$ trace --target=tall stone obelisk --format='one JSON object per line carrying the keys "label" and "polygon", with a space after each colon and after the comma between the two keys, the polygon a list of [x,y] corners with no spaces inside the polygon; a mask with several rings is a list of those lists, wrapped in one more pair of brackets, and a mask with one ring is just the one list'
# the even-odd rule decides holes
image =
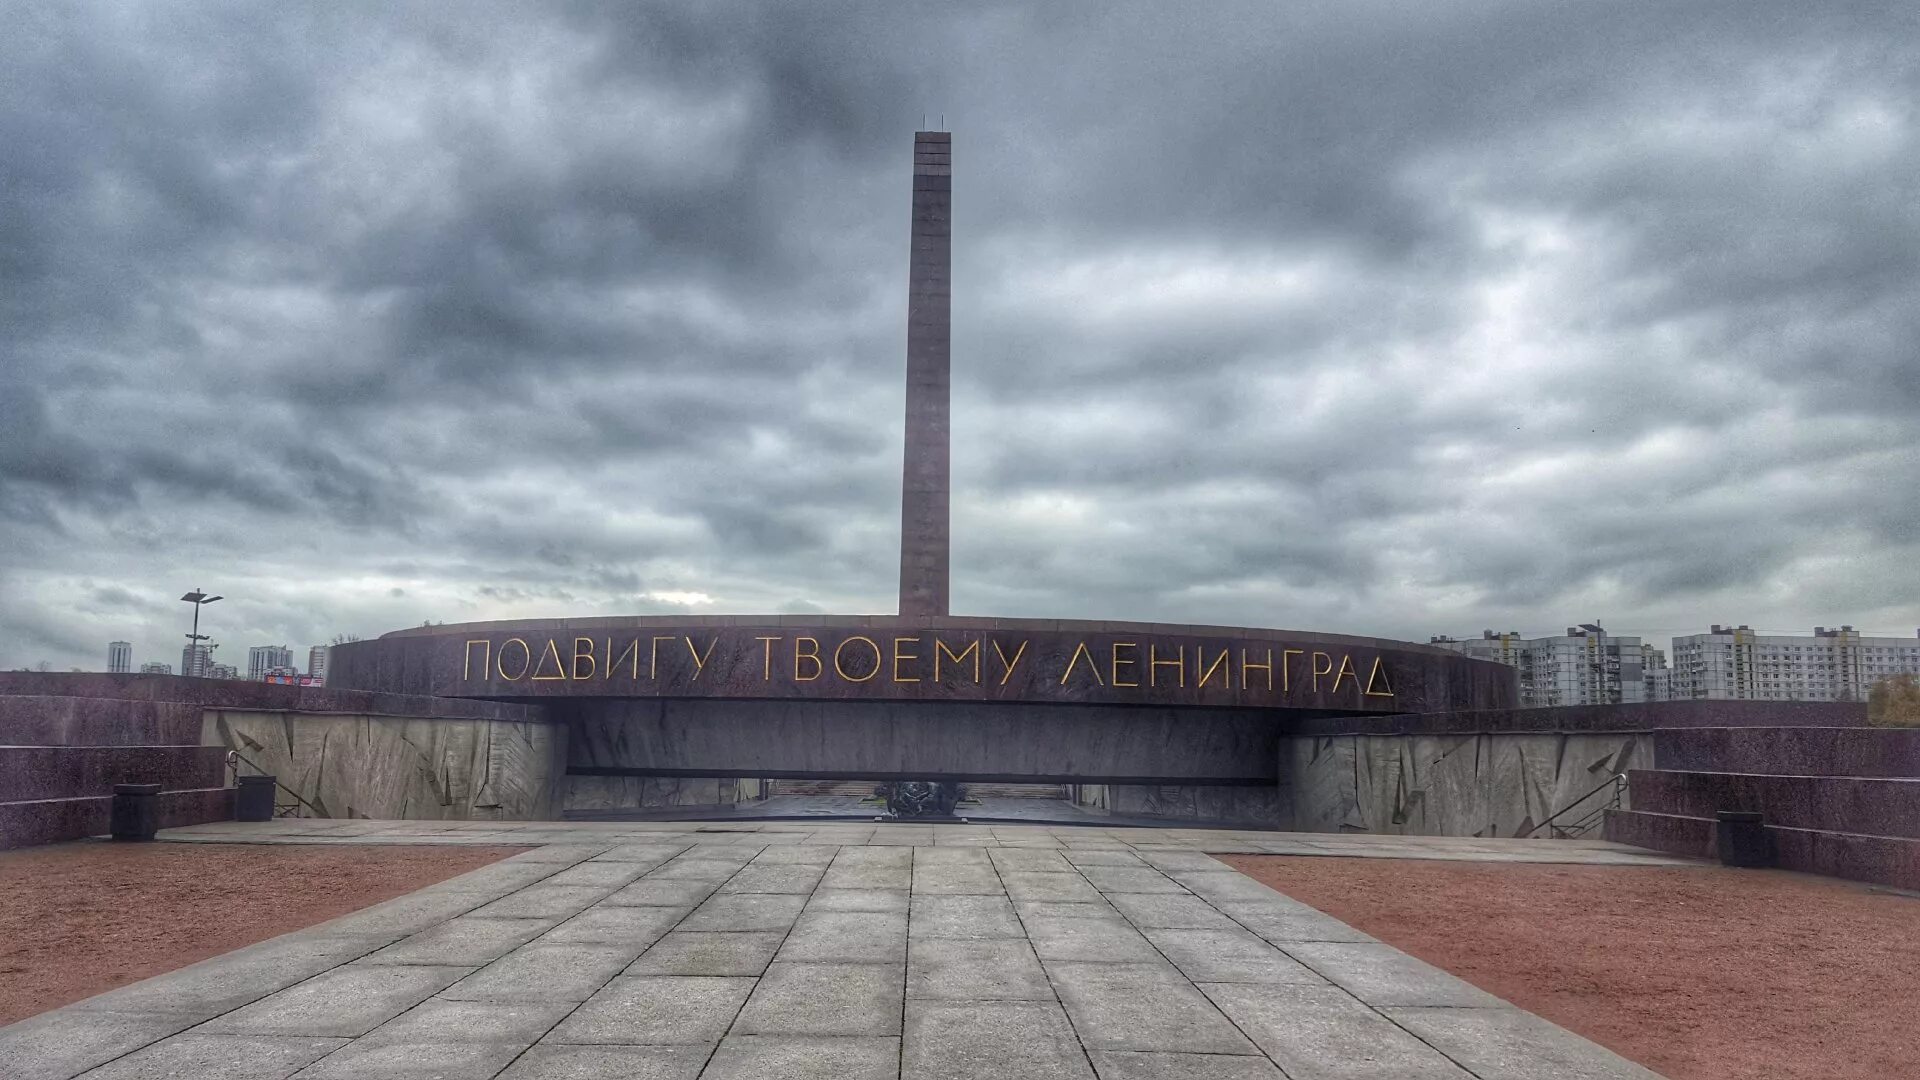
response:
{"label": "tall stone obelisk", "polygon": [[915,134],[907,337],[907,372],[899,613],[904,616],[945,616],[949,606],[950,459],[950,265],[951,137],[949,132],[920,131]]}

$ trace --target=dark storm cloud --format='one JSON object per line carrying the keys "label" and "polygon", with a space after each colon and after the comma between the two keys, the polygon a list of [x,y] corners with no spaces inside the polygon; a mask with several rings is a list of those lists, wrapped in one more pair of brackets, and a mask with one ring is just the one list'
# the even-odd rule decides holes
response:
{"label": "dark storm cloud", "polygon": [[94,664],[106,639],[130,637],[141,660],[177,651],[180,591],[201,584],[230,597],[208,614],[229,650],[444,620],[572,612],[889,610],[896,557],[908,133],[933,113],[955,128],[955,599],[962,612],[1262,623],[1413,635],[1496,625],[1548,630],[1604,612],[1616,628],[1841,622],[1899,631],[1916,623],[1920,380],[1920,27],[1904,4],[1410,5],[1342,3],[1206,5],[339,5],[303,11],[246,5],[96,5],[16,11],[0,49],[0,666]]}

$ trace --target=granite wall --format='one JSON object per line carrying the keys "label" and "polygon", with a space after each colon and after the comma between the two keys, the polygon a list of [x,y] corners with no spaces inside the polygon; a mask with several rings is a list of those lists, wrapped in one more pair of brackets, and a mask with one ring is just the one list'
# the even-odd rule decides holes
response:
{"label": "granite wall", "polygon": [[1648,732],[1560,733],[1555,732],[1497,734],[1350,734],[1298,737],[1287,741],[1282,752],[1282,788],[1290,791],[1294,830],[1505,837],[1522,834],[1618,772],[1652,766],[1652,740]]}
{"label": "granite wall", "polygon": [[272,774],[327,816],[352,818],[542,820],[559,818],[563,803],[566,733],[565,725],[478,717],[410,717],[331,713],[317,714],[208,708],[203,719],[202,742],[239,751],[259,771]]}

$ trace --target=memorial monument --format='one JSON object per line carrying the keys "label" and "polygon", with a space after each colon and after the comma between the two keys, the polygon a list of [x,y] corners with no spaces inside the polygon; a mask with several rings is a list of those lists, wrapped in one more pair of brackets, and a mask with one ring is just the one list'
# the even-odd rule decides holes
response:
{"label": "memorial monument", "polygon": [[1513,707],[1517,697],[1515,675],[1508,667],[1419,644],[1315,632],[1234,627],[953,616],[949,610],[950,330],[952,142],[948,132],[917,132],[913,154],[899,604],[894,615],[566,617],[419,627],[334,648],[329,682],[340,688],[542,704],[566,724],[569,775],[1021,781],[1258,787],[1276,784],[1280,741],[1297,718]]}

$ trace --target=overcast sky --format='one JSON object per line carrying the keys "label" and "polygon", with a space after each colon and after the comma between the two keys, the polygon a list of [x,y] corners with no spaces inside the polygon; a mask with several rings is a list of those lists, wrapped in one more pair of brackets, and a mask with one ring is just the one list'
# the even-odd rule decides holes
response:
{"label": "overcast sky", "polygon": [[1725,621],[1803,633],[1819,622],[1912,636],[1920,619],[1920,24],[1913,3],[1299,3],[924,5],[870,4],[6,4],[0,46],[0,666],[103,667],[109,638],[177,665],[192,586],[226,594],[207,620],[229,663],[255,644],[307,645],[434,621],[625,613],[892,612],[896,600],[911,133],[927,118],[954,131],[954,613],[1232,623],[1399,636],[1551,631],[1592,619],[1658,640]]}

